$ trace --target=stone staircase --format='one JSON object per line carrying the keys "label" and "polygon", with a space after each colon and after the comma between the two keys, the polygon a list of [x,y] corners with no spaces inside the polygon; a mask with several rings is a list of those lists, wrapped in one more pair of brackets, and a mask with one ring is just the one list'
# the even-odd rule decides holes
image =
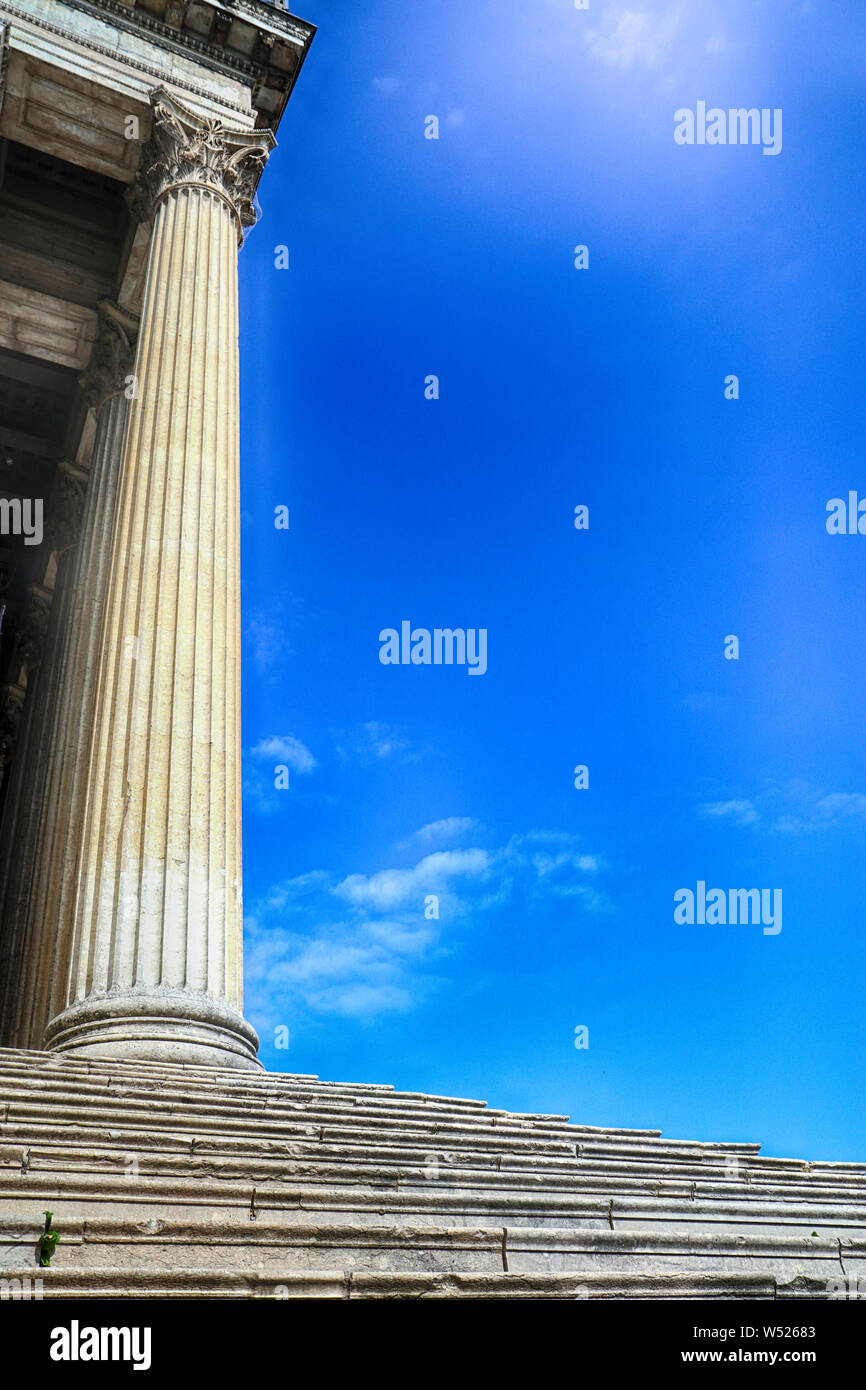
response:
{"label": "stone staircase", "polygon": [[[41,1297],[518,1297],[710,1299],[827,1298],[829,1292],[866,1275],[866,1165],[763,1158],[757,1145],[665,1141],[657,1131],[604,1129],[572,1125],[564,1116],[508,1113],[475,1101],[393,1091],[389,1086],[325,1083],[312,1076],[239,1072],[181,1065],[71,1060],[52,1054],[0,1049],[0,1297],[41,1279]],[[49,1269],[36,1268],[35,1246],[46,1208],[62,1238]]]}

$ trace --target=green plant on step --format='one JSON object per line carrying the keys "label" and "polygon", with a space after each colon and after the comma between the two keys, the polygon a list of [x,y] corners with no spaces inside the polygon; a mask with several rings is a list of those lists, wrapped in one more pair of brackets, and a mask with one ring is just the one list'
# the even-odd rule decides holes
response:
{"label": "green plant on step", "polygon": [[44,1229],[40,1234],[37,1247],[38,1253],[38,1262],[40,1267],[50,1267],[51,1259],[60,1238],[58,1232],[51,1229],[52,1215],[51,1211],[46,1211]]}

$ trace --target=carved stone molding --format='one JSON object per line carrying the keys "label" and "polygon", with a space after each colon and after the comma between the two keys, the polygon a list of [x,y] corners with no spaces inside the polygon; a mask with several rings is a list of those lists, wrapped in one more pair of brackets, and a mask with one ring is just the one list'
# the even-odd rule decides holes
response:
{"label": "carved stone molding", "polygon": [[52,597],[51,592],[34,583],[28,586],[23,616],[18,635],[17,647],[20,658],[29,670],[38,665],[41,660],[47,635]]}
{"label": "carved stone molding", "polygon": [[58,473],[46,520],[45,532],[51,550],[58,552],[65,551],[77,543],[83,518],[88,476],[86,472],[67,461],[62,461],[58,466]]}
{"label": "carved stone molding", "polygon": [[15,684],[6,684],[0,688],[0,778],[14,752],[26,693],[22,686]]}
{"label": "carved stone molding", "polygon": [[160,199],[173,190],[184,187],[195,187],[217,193],[229,204],[238,222],[239,242],[245,229],[255,225],[257,214],[254,201],[258,180],[276,141],[271,130],[246,131],[234,130],[215,119],[203,119],[179,102],[163,87],[152,92],[153,122],[151,135],[143,150],[139,172],[128,196],[130,209],[139,220],[150,221]]}
{"label": "carved stone molding", "polygon": [[8,62],[9,40],[9,24],[0,20],[0,112],[2,109],[6,87],[6,73]]}
{"label": "carved stone molding", "polygon": [[[168,76],[173,55],[166,52],[164,63],[160,66],[145,61],[139,56],[119,50],[116,40],[111,44],[102,43],[80,30],[75,31],[76,46],[106,57],[135,71],[161,81]],[[112,6],[109,0],[95,0],[103,9],[110,10],[113,24],[127,33],[134,34],[137,28],[146,27],[148,31],[163,32],[163,26],[145,11],[138,10],[132,15],[130,5],[119,0]],[[45,32],[66,39],[69,35],[68,27],[51,22],[32,10],[32,0],[28,0],[29,9],[5,0],[3,9],[13,17],[21,19]],[[193,95],[242,114],[249,109],[242,103],[232,101],[204,86],[193,83],[172,72],[171,79],[174,86],[182,88]],[[214,64],[208,63],[205,57],[207,45],[196,41],[191,35],[186,45],[204,66],[213,68]],[[251,66],[237,59],[233,66],[245,72]],[[86,0],[67,0],[71,7],[82,7]],[[170,26],[164,26],[165,35],[173,34]]]}
{"label": "carved stone molding", "polygon": [[78,380],[88,406],[98,411],[104,401],[124,388],[126,379],[133,371],[138,323],[137,319],[112,301],[104,300],[97,305],[98,329],[88,363]]}
{"label": "carved stone molding", "polygon": [[189,7],[190,0],[167,0],[165,11],[163,18],[164,22],[170,27],[179,29],[183,26],[187,11]]}

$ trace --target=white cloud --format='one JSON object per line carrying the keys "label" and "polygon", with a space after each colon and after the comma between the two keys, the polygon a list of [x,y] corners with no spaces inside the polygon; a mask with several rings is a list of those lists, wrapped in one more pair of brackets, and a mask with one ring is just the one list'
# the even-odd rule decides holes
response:
{"label": "white cloud", "polygon": [[450,884],[456,878],[482,878],[490,867],[490,856],[481,849],[465,850],[437,851],[423,858],[412,870],[398,869],[383,870],[368,877],[361,874],[350,875],[335,887],[335,893],[357,905],[371,906],[378,910],[386,910],[403,905]]}
{"label": "white cloud", "polygon": [[750,800],[731,800],[702,805],[700,809],[702,815],[709,818],[732,821],[740,825],[753,824],[759,820],[759,814]]}
{"label": "white cloud", "polygon": [[760,824],[773,831],[786,834],[801,834],[827,831],[866,820],[866,794],[857,792],[820,794],[803,781],[783,784],[768,784],[750,799],[734,799],[703,804],[698,809],[703,817],[742,826]]}
{"label": "white cloud", "polygon": [[421,847],[448,842],[470,833],[475,833],[482,828],[472,817],[449,817],[429,823],[419,829],[396,847],[402,850],[410,849],[413,845]]}
{"label": "white cloud", "polygon": [[[601,872],[602,860],[583,851],[577,836],[559,832],[535,831],[512,837],[505,845],[491,851],[475,847],[440,849],[425,855],[410,869],[385,868],[368,874],[352,873],[341,877],[321,870],[277,883],[251,907],[246,923],[245,973],[249,1010],[263,1028],[290,1022],[301,1010],[317,1016],[337,1014],[367,1019],[387,1012],[411,1008],[436,985],[443,961],[460,949],[460,933],[487,914],[521,905],[540,910],[566,901],[591,914],[610,912],[612,904],[592,881]],[[425,915],[429,895],[438,897],[439,918]]]}
{"label": "white cloud", "polygon": [[337,754],[345,761],[383,761],[401,754],[408,754],[411,748],[411,743],[404,731],[389,725],[375,721],[369,721],[362,725],[360,730],[350,735],[344,733],[340,736],[342,740],[336,747]]}
{"label": "white cloud", "polygon": [[683,5],[657,7],[654,11],[614,5],[605,15],[601,25],[587,30],[586,41],[590,54],[605,65],[627,71],[637,66],[655,68],[668,53],[681,28]]}
{"label": "white cloud", "polygon": [[866,819],[866,795],[859,793],[833,793],[824,795],[815,801],[807,801],[802,796],[797,798],[800,803],[792,810],[783,812],[775,822],[774,829],[784,833],[797,834],[835,829]]}
{"label": "white cloud", "polygon": [[316,760],[310,751],[300,740],[290,735],[273,735],[260,741],[250,749],[250,756],[258,761],[265,761],[275,764],[283,764],[300,773],[310,773],[316,766]]}
{"label": "white cloud", "polygon": [[285,622],[269,617],[260,608],[250,611],[244,631],[244,642],[258,672],[262,675],[267,673],[278,660],[289,655],[292,649],[286,633]]}
{"label": "white cloud", "polygon": [[816,813],[818,817],[834,823],[851,818],[861,818],[866,816],[866,795],[859,793],[835,793],[824,796],[817,804]]}
{"label": "white cloud", "polygon": [[686,74],[694,79],[696,62],[700,63],[701,57],[718,58],[730,50],[729,37],[717,26],[719,16],[708,12],[706,5],[697,0],[656,0],[651,4],[636,2],[616,4],[607,7],[598,23],[593,21],[585,32],[584,38],[590,56],[606,67],[624,72],[631,72],[643,69],[654,74],[658,90],[668,90]]}
{"label": "white cloud", "polygon": [[[291,780],[292,774],[309,775],[317,766],[316,759],[304,743],[290,735],[273,735],[262,739],[249,749],[245,762],[242,794],[245,812],[266,816],[272,815],[282,808],[282,799],[292,794],[295,783]],[[276,771],[277,766],[290,768],[290,788],[277,786]]]}

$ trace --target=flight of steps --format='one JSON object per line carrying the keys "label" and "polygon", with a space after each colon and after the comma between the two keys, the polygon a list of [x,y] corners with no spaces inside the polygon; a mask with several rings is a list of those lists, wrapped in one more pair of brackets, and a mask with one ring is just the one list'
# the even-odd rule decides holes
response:
{"label": "flight of steps", "polygon": [[[479,1297],[727,1299],[825,1298],[866,1274],[866,1165],[762,1158],[757,1145],[666,1141],[655,1131],[589,1128],[555,1115],[511,1114],[475,1101],[396,1092],[389,1086],[325,1083],[312,1076],[244,1073],[180,1065],[69,1060],[50,1054],[0,1049],[0,1298],[38,1285],[40,1297]],[[50,1269],[37,1269],[35,1247],[46,1208],[61,1236]]]}

